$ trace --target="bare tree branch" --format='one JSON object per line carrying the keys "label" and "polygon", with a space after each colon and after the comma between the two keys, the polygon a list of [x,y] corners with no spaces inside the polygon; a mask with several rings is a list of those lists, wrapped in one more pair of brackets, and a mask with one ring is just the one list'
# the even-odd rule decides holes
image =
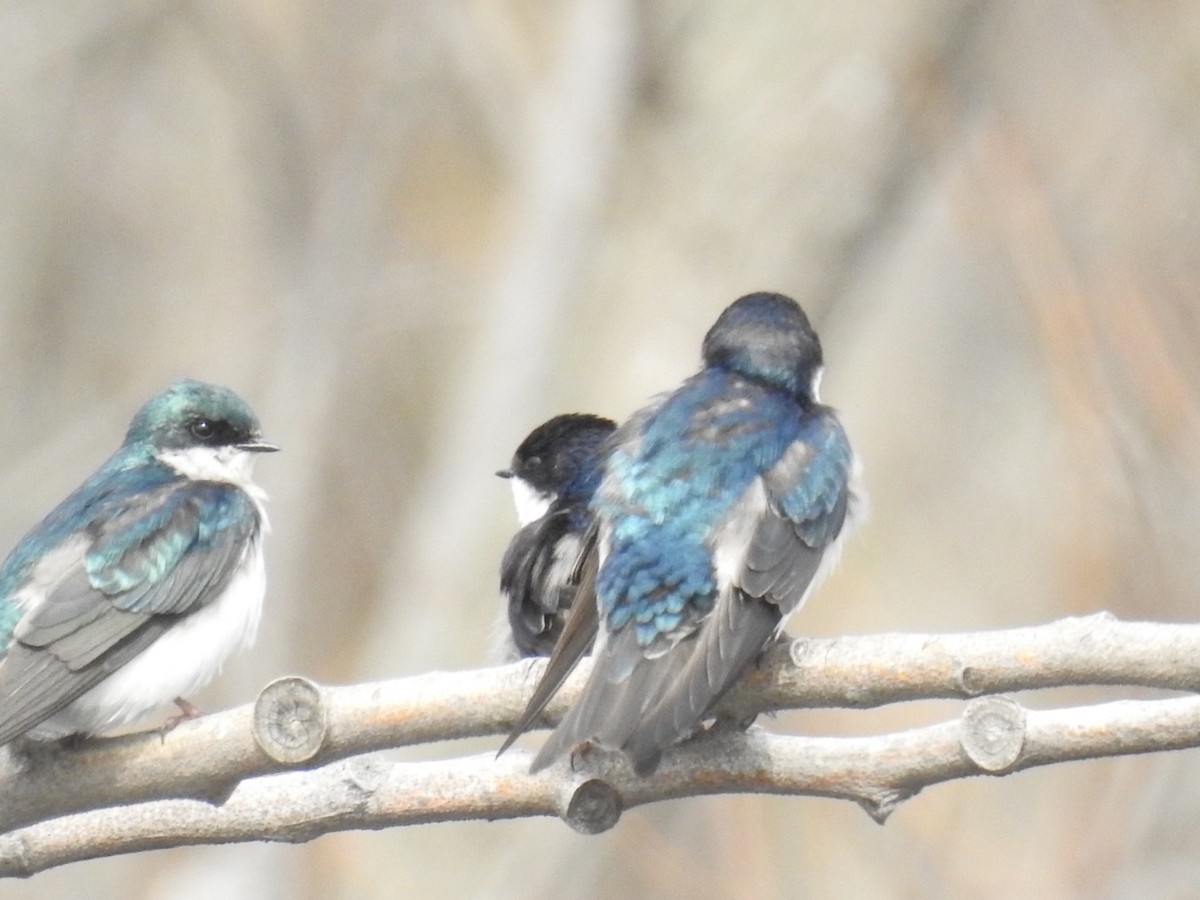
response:
{"label": "bare tree branch", "polygon": [[[790,737],[722,725],[668,753],[654,777],[634,777],[618,755],[593,750],[535,776],[527,774],[528,755],[517,751],[496,761],[491,754],[433,762],[390,763],[362,753],[413,744],[503,732],[516,716],[541,664],[519,663],[491,670],[426,675],[375,684],[322,689],[300,678],[281,679],[266,688],[255,704],[186,723],[161,739],[157,732],[89,742],[78,748],[33,748],[12,753],[0,766],[0,831],[0,875],[26,875],[70,861],[169,846],[251,840],[303,841],[333,831],[455,820],[557,815],[582,832],[612,828],[625,808],[671,798],[734,792],[820,795],[856,800],[881,823],[899,803],[931,784],[972,775],[999,774],[1071,760],[1200,746],[1200,697],[1115,702],[1051,711],[1028,710],[997,692],[1086,684],[1143,686],[1192,691],[1200,684],[1200,626],[1121,622],[1103,614],[1036,627],[966,635],[891,635],[798,640],[778,645],[720,709],[724,720],[745,721],[759,711],[816,706],[869,706],[923,698],[974,697],[957,720],[889,735],[847,738]],[[554,720],[579,692],[581,670],[546,712]]]}

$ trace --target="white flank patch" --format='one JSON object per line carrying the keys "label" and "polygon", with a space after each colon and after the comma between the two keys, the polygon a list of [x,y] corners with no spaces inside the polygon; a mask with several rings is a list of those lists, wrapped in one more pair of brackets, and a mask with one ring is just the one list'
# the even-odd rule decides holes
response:
{"label": "white flank patch", "polygon": [[758,476],[731,509],[719,531],[709,543],[716,548],[713,554],[713,563],[718,592],[722,596],[728,594],[734,585],[740,583],[744,571],[749,547],[758,523],[767,510],[766,490],[762,478]]}
{"label": "white flank patch", "polygon": [[573,572],[577,563],[582,545],[581,538],[574,534],[568,534],[560,538],[555,548],[554,561],[546,579],[549,584],[558,585],[565,585]]}
{"label": "white flank patch", "polygon": [[553,500],[553,496],[537,491],[524,479],[514,476],[510,481],[511,487],[520,525],[523,527],[543,517],[546,513]]}
{"label": "white flank patch", "polygon": [[218,674],[227,658],[237,649],[251,645],[256,638],[265,590],[265,570],[260,539],[254,541],[246,548],[247,557],[221,596],[199,611],[180,620],[129,663],[27,734],[42,741],[80,732],[95,733],[126,723],[198,690]]}

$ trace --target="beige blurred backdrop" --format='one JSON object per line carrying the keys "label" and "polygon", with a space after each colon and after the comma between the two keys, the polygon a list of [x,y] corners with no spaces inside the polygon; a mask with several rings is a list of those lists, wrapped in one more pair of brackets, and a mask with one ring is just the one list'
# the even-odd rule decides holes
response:
{"label": "beige blurred backdrop", "polygon": [[[808,308],[826,345],[825,400],[838,407],[865,462],[874,513],[792,632],[965,631],[1028,624],[1104,609],[1129,618],[1192,620],[1200,581],[1200,301],[1200,5],[1186,2],[870,2],[659,0],[269,2],[9,0],[0,6],[0,536],[5,549],[109,453],[142,400],[183,374],[232,385],[252,403],[283,452],[258,464],[271,512],[268,603],[258,645],[197,700],[209,709],[247,702],[269,678],[293,671],[333,684],[484,665],[495,658],[497,563],[515,522],[506,486],[492,475],[532,427],[556,412],[583,410],[621,418],[695,370],[701,337],[726,303],[755,288],[789,292]],[[708,798],[630,811],[612,833],[582,838],[556,820],[456,824],[328,836],[308,844],[183,849],[80,864],[0,887],[0,898],[199,900],[366,898],[1185,897],[1200,893],[1200,759],[1194,752],[1069,766],[935,787],[904,805],[882,829],[852,804],[809,798]],[[943,702],[856,713],[798,712],[766,724],[807,734],[867,734],[955,716],[961,705]],[[426,747],[411,756],[491,752],[496,740]],[[1112,693],[1068,691],[1026,698],[1032,705],[1095,701]]]}

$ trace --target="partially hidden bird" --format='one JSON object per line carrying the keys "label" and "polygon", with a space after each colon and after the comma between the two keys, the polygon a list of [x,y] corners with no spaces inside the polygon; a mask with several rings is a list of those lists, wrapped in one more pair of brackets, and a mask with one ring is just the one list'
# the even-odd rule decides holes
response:
{"label": "partially hidden bird", "polygon": [[534,721],[586,650],[588,631],[596,632],[593,668],[582,691],[532,761],[535,773],[584,743],[623,751],[639,775],[653,773],[666,749],[696,733],[711,718],[714,706],[756,661],[839,558],[841,540],[863,505],[859,463],[835,411],[818,400],[823,361],[820,341],[799,304],[782,294],[761,292],[743,296],[724,310],[703,340],[702,370],[625,421],[609,441],[592,507],[596,523],[593,603],[582,602],[591,585],[585,560],[578,563],[586,581],[564,630],[574,640],[560,643],[504,747]]}
{"label": "partially hidden bird", "polygon": [[508,656],[548,656],[557,642],[578,589],[577,561],[593,519],[589,505],[599,481],[602,448],[617,426],[613,421],[596,415],[573,413],[555,416],[534,429],[518,446],[508,468],[495,473],[510,481],[521,527],[511,540],[501,562],[500,585],[506,605]]}
{"label": "partially hidden bird", "polygon": [[185,378],[149,400],[135,415],[119,449],[19,542],[0,567],[0,745],[18,739],[47,740],[101,732],[133,721],[174,700],[185,717],[199,713],[185,697],[210,681],[233,651],[254,642],[266,586],[261,540],[268,527],[263,505],[265,494],[250,479],[255,456],[278,448],[263,439],[258,419],[242,399],[225,388]]}

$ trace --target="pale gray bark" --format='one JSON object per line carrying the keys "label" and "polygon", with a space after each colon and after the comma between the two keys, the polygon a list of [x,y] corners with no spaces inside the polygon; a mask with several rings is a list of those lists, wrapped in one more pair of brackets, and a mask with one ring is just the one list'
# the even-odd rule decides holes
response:
{"label": "pale gray bark", "polygon": [[[744,732],[724,724],[666,754],[656,775],[639,779],[613,754],[590,750],[534,776],[527,773],[528,754],[518,749],[497,760],[489,754],[418,763],[393,763],[366,754],[387,748],[503,732],[520,710],[541,662],[335,688],[319,688],[303,678],[283,678],[266,687],[255,704],[187,722],[162,738],[156,732],[91,742],[75,748],[38,748],[10,753],[1,763],[0,875],[21,876],[80,859],[179,845],[256,840],[305,841],[328,832],[456,820],[558,815],[579,831],[592,833],[612,828],[626,808],[667,799],[732,792],[827,796],[855,800],[881,823],[899,803],[931,784],[981,774],[996,775],[1071,760],[1178,749],[1200,745],[1200,696],[1126,700],[1058,710],[1031,710],[998,693],[1070,685],[1121,685],[1192,691],[1200,684],[1200,625],[1129,623],[1101,614],[1029,628],[961,635],[881,635],[781,642],[720,708],[730,720],[744,720],[761,711],[817,706],[860,707],[927,698],[969,698],[960,716],[943,723],[872,737],[806,737],[771,734],[769,725]],[[546,712],[554,720],[579,692],[586,661]]]}

